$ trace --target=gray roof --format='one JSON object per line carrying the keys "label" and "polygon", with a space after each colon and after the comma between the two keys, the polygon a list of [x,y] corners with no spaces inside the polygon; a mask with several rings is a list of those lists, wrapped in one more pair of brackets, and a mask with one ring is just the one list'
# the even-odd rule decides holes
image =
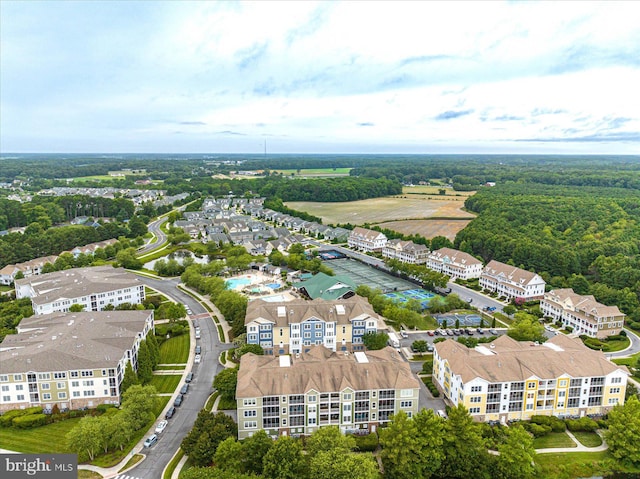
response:
{"label": "gray roof", "polygon": [[138,334],[144,330],[146,320],[152,315],[152,311],[135,310],[131,311],[56,313],[29,317],[22,320],[17,334],[7,335],[0,345],[0,361],[2,373],[8,373],[65,371],[79,369],[95,369],[115,367],[126,350],[131,349]]}
{"label": "gray roof", "polygon": [[15,282],[16,287],[30,285],[36,295],[32,299],[33,304],[47,304],[62,298],[74,298],[142,285],[141,281],[133,274],[128,272],[123,268],[115,268],[109,266],[94,267],[71,269],[20,279]]}

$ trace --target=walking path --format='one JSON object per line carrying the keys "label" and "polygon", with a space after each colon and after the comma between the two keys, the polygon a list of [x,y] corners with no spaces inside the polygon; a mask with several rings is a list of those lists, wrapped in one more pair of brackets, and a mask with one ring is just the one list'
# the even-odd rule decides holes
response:
{"label": "walking path", "polygon": [[579,452],[599,452],[604,451],[608,449],[608,445],[603,441],[601,445],[596,447],[587,447],[581,444],[577,439],[571,432],[567,430],[566,433],[569,437],[576,445],[576,447],[552,448],[548,448],[536,449],[536,453],[540,454],[549,453]]}

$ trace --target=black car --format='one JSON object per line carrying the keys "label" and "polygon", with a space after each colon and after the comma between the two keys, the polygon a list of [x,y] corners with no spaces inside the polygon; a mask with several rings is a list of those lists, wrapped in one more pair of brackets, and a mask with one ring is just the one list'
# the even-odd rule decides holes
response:
{"label": "black car", "polygon": [[165,415],[165,419],[169,419],[174,415],[176,411],[175,407],[171,406],[167,411]]}
{"label": "black car", "polygon": [[183,395],[187,393],[189,388],[189,386],[188,384],[184,384],[180,391],[181,395]]}
{"label": "black car", "polygon": [[201,346],[199,345],[195,347],[195,354],[201,354]]}
{"label": "black car", "polygon": [[190,383],[192,381],[193,377],[193,373],[191,372],[189,372],[185,378],[185,382]]}
{"label": "black car", "polygon": [[179,395],[178,395],[174,401],[174,407],[179,407],[183,401],[184,400],[184,396],[181,394]]}

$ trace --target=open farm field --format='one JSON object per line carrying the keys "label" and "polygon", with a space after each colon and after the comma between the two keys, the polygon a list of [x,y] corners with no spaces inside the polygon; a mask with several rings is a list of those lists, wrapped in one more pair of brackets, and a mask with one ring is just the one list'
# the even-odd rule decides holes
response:
{"label": "open farm field", "polygon": [[442,236],[447,238],[453,242],[457,233],[465,227],[471,221],[464,219],[459,220],[455,219],[444,220],[446,219],[434,219],[432,220],[413,220],[386,222],[377,224],[377,226],[395,231],[407,235],[417,234],[423,237],[431,239],[436,236]]}
{"label": "open farm field", "polygon": [[[439,195],[439,190],[443,189],[443,186],[434,186],[418,185],[416,186],[404,186],[402,190],[403,194],[431,195],[438,196],[443,196]],[[451,188],[444,188],[446,190],[446,194],[444,196],[451,197],[455,197],[460,199],[460,201],[464,201],[467,197],[471,196],[477,192],[473,191],[456,191]]]}
{"label": "open farm field", "polygon": [[348,176],[351,169],[346,167],[344,168],[330,168],[308,169],[304,169],[296,170],[292,169],[278,170],[274,170],[275,172],[283,174],[285,176],[315,177],[347,176]]}
{"label": "open farm field", "polygon": [[286,206],[295,210],[302,211],[322,218],[324,224],[349,223],[359,225],[366,223],[376,224],[391,221],[412,219],[439,218],[454,218],[471,219],[476,216],[462,210],[463,202],[461,198],[451,199],[443,196],[438,199],[417,195],[377,198],[348,202],[329,203],[323,202],[287,202]]}

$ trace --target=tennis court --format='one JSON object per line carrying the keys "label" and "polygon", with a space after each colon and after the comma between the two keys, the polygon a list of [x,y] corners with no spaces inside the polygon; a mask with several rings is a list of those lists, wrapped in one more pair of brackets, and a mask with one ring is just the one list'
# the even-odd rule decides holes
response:
{"label": "tennis court", "polygon": [[427,309],[429,302],[432,298],[436,296],[434,293],[429,292],[422,289],[413,289],[409,290],[401,291],[389,293],[383,295],[389,298],[398,303],[405,303],[412,299],[419,301],[423,310]]}
{"label": "tennis court", "polygon": [[481,320],[482,320],[481,316],[474,314],[466,314],[444,314],[435,316],[437,321],[441,326],[446,319],[447,327],[454,327],[457,319],[460,326],[480,326]]}
{"label": "tennis court", "polygon": [[415,289],[415,285],[407,281],[397,278],[375,268],[367,265],[355,260],[346,258],[342,259],[334,259],[326,262],[326,265],[333,270],[336,275],[347,275],[354,281],[356,285],[366,285],[372,288],[378,288],[384,292],[405,291],[403,290]]}

